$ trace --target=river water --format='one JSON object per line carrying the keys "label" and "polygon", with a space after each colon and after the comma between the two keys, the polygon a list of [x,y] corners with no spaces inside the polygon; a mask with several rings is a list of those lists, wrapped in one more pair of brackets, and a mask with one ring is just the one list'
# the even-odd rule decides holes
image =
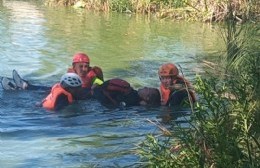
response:
{"label": "river water", "polygon": [[[159,80],[157,74],[158,67],[164,62],[173,62],[180,65],[185,77],[194,82],[195,74],[202,74],[204,70],[200,60],[208,58],[209,53],[220,51],[223,47],[223,43],[215,26],[198,23],[175,22],[135,15],[111,13],[106,14],[71,8],[46,7],[39,1],[26,1],[0,0],[0,76],[11,77],[13,68],[17,70],[22,77],[34,84],[50,86],[59,80],[61,76],[71,64],[72,56],[76,51],[82,51],[88,54],[91,60],[91,65],[97,65],[103,68],[105,79],[120,77],[130,82],[135,89],[144,86],[159,87]],[[6,168],[19,167],[112,167],[137,167],[141,164],[139,158],[135,153],[135,149],[140,142],[145,139],[146,134],[152,134],[160,136],[161,132],[156,125],[152,124],[149,120],[167,127],[171,127],[172,120],[186,127],[189,110],[183,109],[178,111],[162,107],[157,108],[141,107],[134,107],[123,109],[107,109],[94,100],[89,100],[78,102],[59,112],[49,112],[34,105],[47,95],[43,91],[4,91],[0,86],[0,167]]]}

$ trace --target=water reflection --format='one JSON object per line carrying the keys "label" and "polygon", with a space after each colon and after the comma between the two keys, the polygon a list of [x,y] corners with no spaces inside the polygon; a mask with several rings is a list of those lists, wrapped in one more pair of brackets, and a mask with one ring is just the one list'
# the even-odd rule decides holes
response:
{"label": "water reflection", "polygon": [[5,17],[0,27],[1,38],[0,42],[2,50],[2,58],[1,73],[5,73],[6,70],[18,69],[25,74],[28,74],[28,69],[27,65],[30,64],[30,68],[29,72],[32,72],[38,69],[39,61],[41,55],[38,50],[45,45],[45,41],[42,34],[44,20],[42,12],[38,10],[36,6],[28,2],[20,1],[4,1],[3,5],[4,13]]}

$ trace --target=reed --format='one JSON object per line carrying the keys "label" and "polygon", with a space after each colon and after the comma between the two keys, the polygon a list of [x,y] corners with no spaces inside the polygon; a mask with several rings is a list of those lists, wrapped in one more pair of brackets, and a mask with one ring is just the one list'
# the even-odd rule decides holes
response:
{"label": "reed", "polygon": [[141,157],[144,167],[235,167],[260,167],[260,126],[259,122],[260,118],[260,96],[259,86],[260,82],[259,47],[259,26],[255,24],[238,25],[233,14],[232,8],[230,8],[228,17],[226,19],[225,25],[222,30],[223,34],[223,38],[226,42],[226,54],[223,55],[225,62],[214,67],[214,72],[208,72],[208,76],[202,77],[198,75],[195,86],[199,99],[195,106],[194,113],[191,115],[190,128],[183,128],[177,125],[173,125],[173,129],[170,132],[172,136],[163,137],[155,137],[151,135],[140,145],[137,151]]}
{"label": "reed", "polygon": [[[260,167],[260,158],[259,131],[256,125],[259,118],[256,117],[257,112],[259,112],[258,101],[251,96],[248,95],[248,90],[244,90],[244,86],[251,85],[247,77],[241,82],[233,79],[229,81],[221,81],[217,78],[213,77],[206,79],[197,76],[196,89],[200,96],[200,100],[195,107],[195,111],[192,115],[192,119],[190,123],[190,128],[182,128],[177,125],[173,126],[174,128],[171,132],[171,136],[155,137],[151,135],[148,135],[146,140],[140,145],[137,151],[141,157],[144,165],[150,167]],[[228,93],[233,93],[234,97],[232,99],[225,94]]]}
{"label": "reed", "polygon": [[217,22],[224,21],[227,17],[229,13],[230,9],[232,9],[234,17],[237,22],[245,22],[251,20],[255,21],[259,21],[260,8],[260,4],[258,0],[252,0],[248,1],[242,0],[238,1],[234,0],[221,0],[217,1],[213,0],[205,0],[201,1],[193,0],[45,0],[45,5],[56,6],[60,5],[63,6],[73,6],[78,3],[84,3],[83,8],[107,12],[112,11],[122,12],[133,13],[153,14],[159,18],[163,19],[186,20],[198,20],[206,22]]}

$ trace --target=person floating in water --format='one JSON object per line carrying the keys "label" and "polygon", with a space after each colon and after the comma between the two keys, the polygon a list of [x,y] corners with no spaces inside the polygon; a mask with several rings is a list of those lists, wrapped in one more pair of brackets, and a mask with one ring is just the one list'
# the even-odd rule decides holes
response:
{"label": "person floating in water", "polygon": [[160,104],[160,93],[158,89],[157,88],[145,87],[137,90],[133,89],[128,82],[122,79],[117,78],[113,78],[104,82],[102,85],[98,86],[93,89],[93,97],[97,99],[101,104],[107,107],[113,108],[114,107],[125,107],[143,105],[155,106],[159,106]]}
{"label": "person floating in water", "polygon": [[104,77],[103,76],[103,72],[101,68],[97,66],[91,67],[90,64],[90,60],[89,56],[84,53],[80,52],[74,54],[72,62],[72,67],[68,68],[67,72],[71,72],[75,73],[79,75],[82,81],[82,88],[80,94],[78,95],[78,99],[86,99],[91,97],[92,96],[90,90],[91,92],[91,88],[94,84],[94,86],[103,84]]}
{"label": "person floating in water", "polygon": [[161,65],[158,71],[159,78],[161,83],[160,85],[161,99],[161,105],[168,106],[176,106],[181,105],[184,100],[190,100],[191,97],[191,101],[193,104],[196,100],[195,95],[195,93],[191,84],[188,80],[183,77],[179,75],[179,71],[175,64],[170,63],[166,63],[166,64]]}
{"label": "person floating in water", "polygon": [[[103,72],[101,68],[97,66],[91,67],[90,64],[90,58],[85,53],[79,52],[73,55],[72,63],[72,67],[68,68],[67,72],[74,73],[78,74],[80,77],[82,81],[82,85],[81,92],[77,95],[77,99],[86,99],[91,97],[91,93],[90,91],[92,86],[95,85],[101,85],[103,82]],[[1,81],[2,87],[5,90],[17,90],[19,89],[24,90],[28,89],[29,90],[50,90],[51,88],[49,87],[33,85],[28,82],[20,77],[16,70],[13,70],[13,79],[3,77]]]}
{"label": "person floating in water", "polygon": [[65,73],[61,78],[60,82],[55,84],[52,88],[51,91],[47,97],[43,99],[40,105],[44,108],[50,110],[59,110],[70,104],[72,104],[77,96],[81,90],[82,83],[81,79],[77,74],[73,73]]}
{"label": "person floating in water", "polygon": [[90,64],[90,59],[88,55],[84,53],[80,52],[79,52],[75,54],[74,53],[72,63],[72,67],[68,68],[67,72],[72,72],[77,74],[81,77],[82,83],[82,87],[90,89],[93,84],[98,84],[98,85],[102,84],[104,79],[103,74],[103,72],[101,68],[97,66],[91,67]]}
{"label": "person floating in water", "polygon": [[[133,89],[128,82],[122,79],[115,78],[105,81],[103,84],[99,85],[92,86],[91,91],[91,97],[95,98],[103,105],[107,107],[116,107],[123,106],[125,107],[143,105],[156,106],[160,106],[160,93],[157,88],[145,87],[141,88],[137,90]],[[41,90],[52,91],[53,88],[45,86],[41,86],[33,85],[29,84],[29,82],[21,78],[17,71],[13,69],[13,81],[9,78],[4,77],[1,82],[4,89],[10,90],[14,90],[21,89],[25,88],[29,90]],[[73,98],[75,100],[81,100],[82,96],[78,97],[82,94],[82,88],[76,90],[78,91],[74,93]],[[63,103],[58,103],[63,100],[59,98],[57,107],[59,108],[63,104],[68,104],[67,102]],[[67,73],[72,74],[78,75],[75,73]],[[79,77],[81,81],[82,85],[82,78]],[[52,101],[55,102],[57,101]],[[52,109],[54,108],[49,108]]]}
{"label": "person floating in water", "polygon": [[22,78],[21,77],[16,70],[13,70],[12,73],[12,78],[5,77],[1,77],[1,81],[0,82],[4,90],[36,90],[46,90],[48,91],[52,88],[48,86],[33,85],[31,84],[27,81]]}
{"label": "person floating in water", "polygon": [[[93,68],[89,67],[89,59],[87,55],[83,53],[76,53],[73,58],[72,68],[69,68],[68,72],[72,72],[80,75],[82,83],[81,91],[77,92],[77,95],[74,95],[75,99],[79,100],[93,97],[98,99],[103,105],[117,106],[120,104],[125,104],[125,106],[144,105],[156,105],[157,103],[158,97],[161,98],[161,105],[168,106],[172,106],[181,105],[184,100],[190,100],[193,104],[196,100],[195,93],[190,82],[186,79],[178,74],[180,73],[177,68],[174,64],[170,63],[163,64],[158,70],[158,74],[161,82],[160,89],[161,97],[158,93],[155,88],[149,88],[145,87],[139,90],[135,90],[131,87],[129,83],[121,79],[112,79],[107,81],[103,83],[103,74],[101,68]],[[2,78],[1,83],[3,88],[7,90],[24,89],[39,89],[50,90],[50,87],[30,85],[27,81],[23,80],[15,70],[13,72],[13,82],[8,78]],[[116,90],[116,88],[120,90]]]}
{"label": "person floating in water", "polygon": [[1,83],[4,90],[13,90],[22,89],[25,87],[30,90],[45,90],[50,92],[46,98],[40,103],[37,103],[36,106],[42,107],[49,110],[59,110],[68,105],[73,103],[77,98],[81,91],[82,85],[82,81],[80,77],[75,73],[67,73],[62,76],[59,83],[57,83],[51,87],[43,86],[38,86],[29,84],[29,83],[20,77],[16,70],[13,70],[13,79],[5,77],[2,77]]}

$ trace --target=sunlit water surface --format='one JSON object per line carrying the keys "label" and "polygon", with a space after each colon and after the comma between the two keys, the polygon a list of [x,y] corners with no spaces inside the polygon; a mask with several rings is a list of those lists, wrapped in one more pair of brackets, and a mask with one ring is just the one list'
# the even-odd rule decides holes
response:
{"label": "sunlit water surface", "polygon": [[[159,87],[159,80],[157,74],[158,67],[164,62],[172,62],[181,65],[184,76],[193,82],[196,74],[204,72],[199,60],[203,60],[207,54],[221,50],[223,43],[214,27],[197,23],[163,21],[139,16],[113,13],[107,15],[68,8],[49,8],[33,1],[0,1],[0,31],[1,35],[0,42],[0,76],[6,76],[11,77],[13,68],[19,71],[22,77],[34,84],[50,86],[59,80],[61,76],[71,64],[72,55],[79,50],[85,52],[91,57],[91,64],[101,66],[104,72],[105,80],[114,77],[119,77],[129,81],[135,89],[144,86]],[[140,159],[134,152],[137,146],[145,137],[149,133],[160,136],[161,132],[150,120],[167,128],[171,127],[171,123],[178,123],[182,126],[187,126],[187,120],[190,112],[186,109],[178,110],[164,108],[134,107],[123,109],[107,109],[94,100],[89,100],[78,102],[59,112],[50,112],[35,106],[47,93],[40,91],[4,91],[0,88],[0,167],[81,167],[85,166],[102,167],[113,167],[140,166]]]}

